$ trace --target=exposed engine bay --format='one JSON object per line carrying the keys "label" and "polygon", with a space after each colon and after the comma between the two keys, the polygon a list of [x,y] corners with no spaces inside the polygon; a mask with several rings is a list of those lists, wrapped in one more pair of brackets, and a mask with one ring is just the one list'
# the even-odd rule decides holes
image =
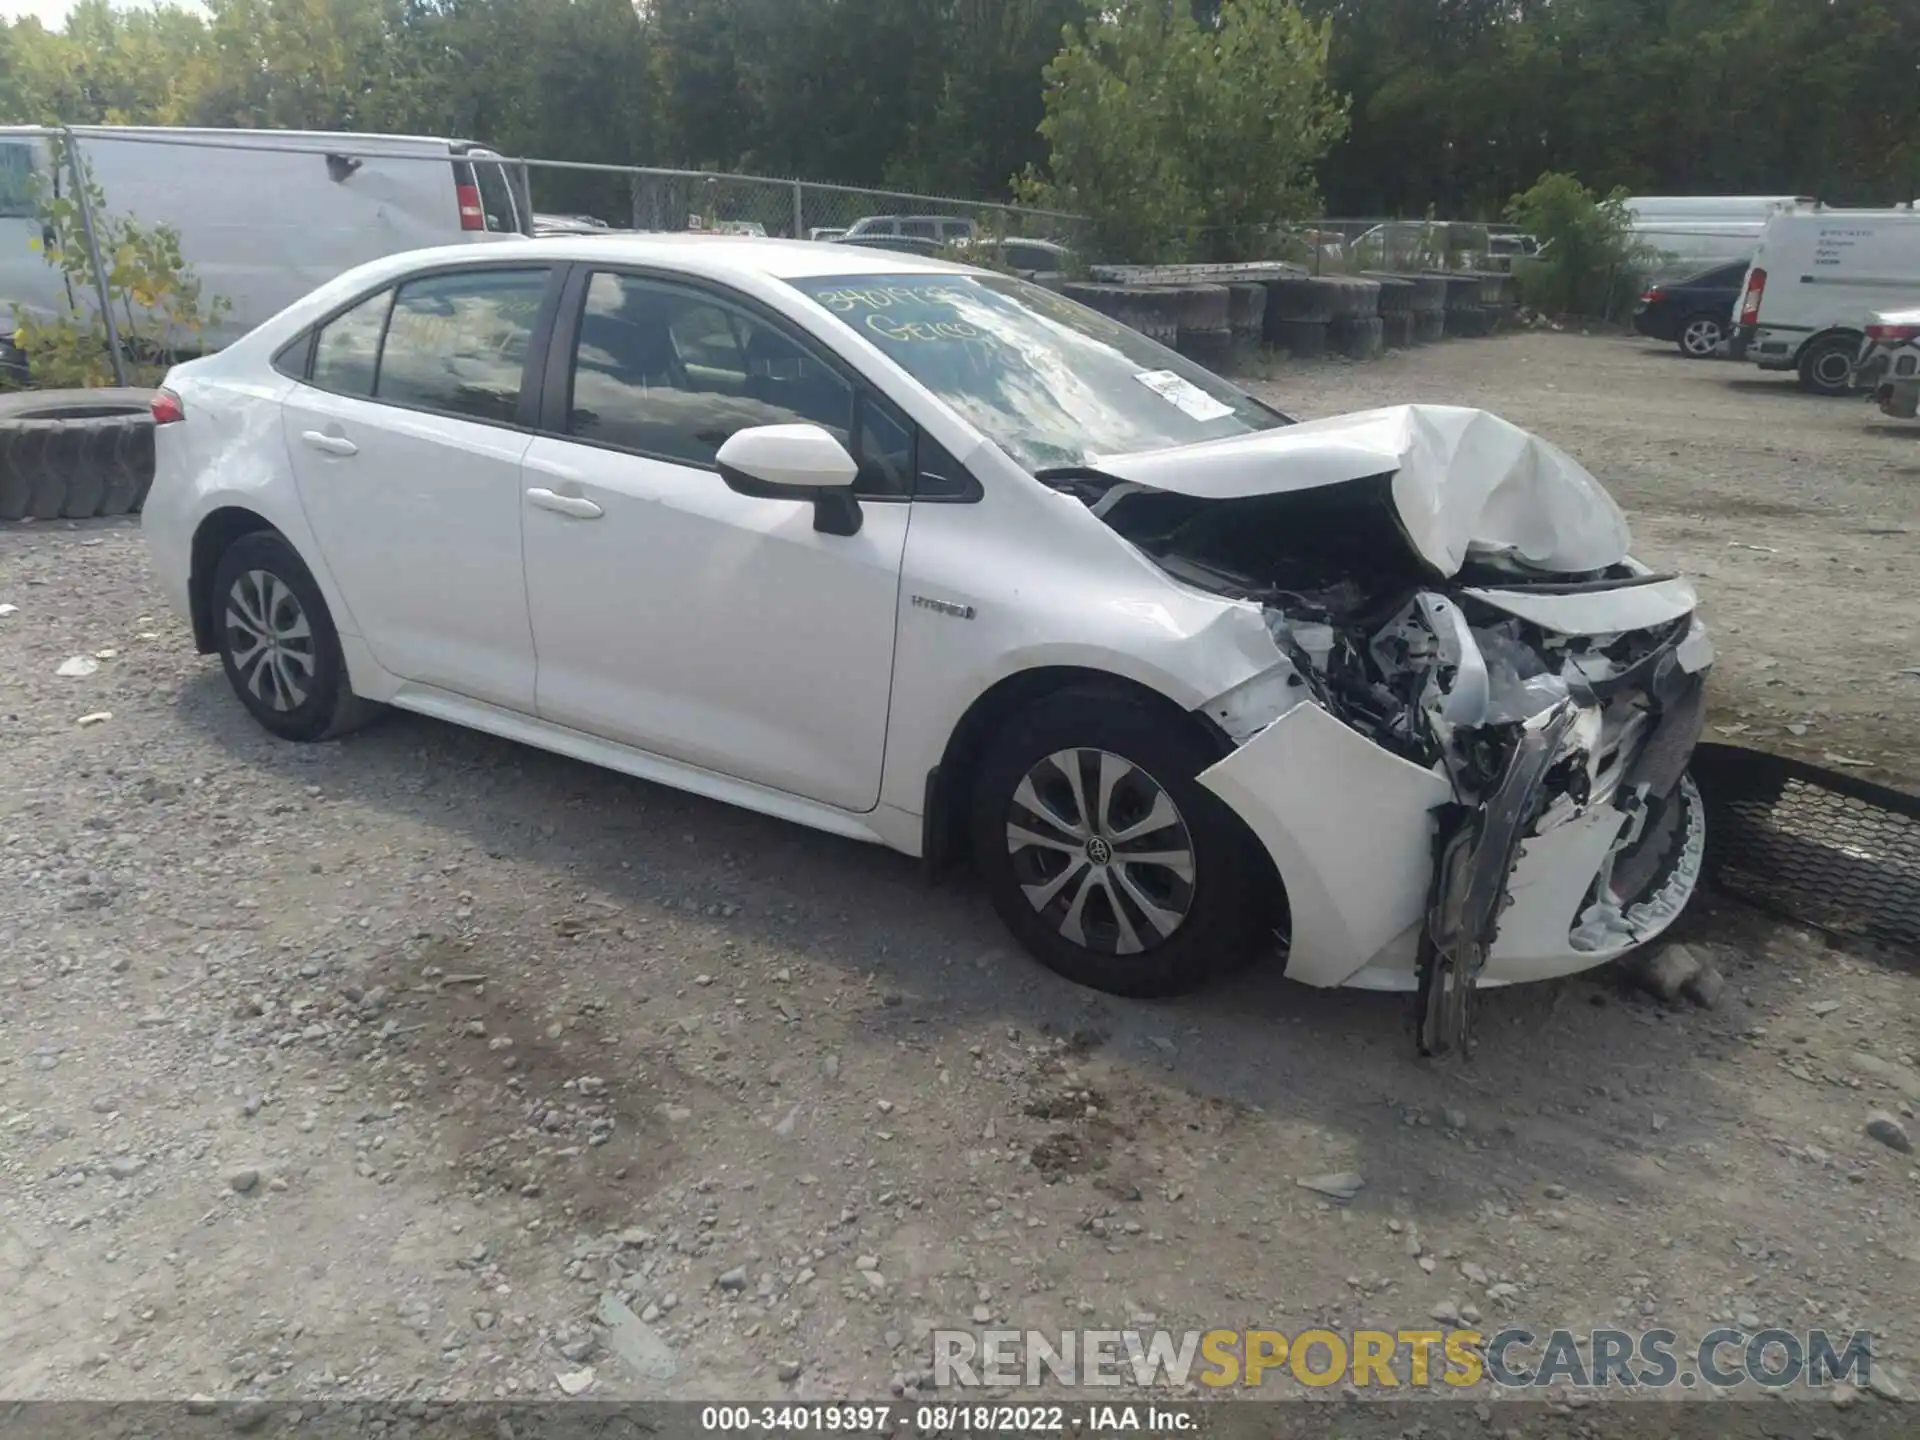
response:
{"label": "exposed engine bay", "polygon": [[[1677,605],[1664,586],[1685,585],[1627,560],[1583,572],[1542,571],[1501,550],[1473,550],[1455,574],[1443,577],[1407,539],[1388,474],[1320,487],[1216,499],[1147,488],[1092,471],[1053,478],[1176,579],[1222,596],[1258,603],[1289,671],[1284,683],[1375,744],[1446,779],[1453,798],[1434,815],[1432,884],[1418,957],[1420,1049],[1430,1056],[1469,1048],[1476,983],[1510,902],[1508,884],[1529,840],[1606,808],[1620,816],[1618,831],[1566,937],[1573,948],[1601,959],[1665,928],[1692,890],[1704,834],[1699,799],[1684,771],[1703,724],[1707,642],[1692,615],[1691,592]],[[1538,619],[1615,613],[1653,621],[1606,633],[1573,633]],[[1632,590],[1661,605],[1636,604]]]}

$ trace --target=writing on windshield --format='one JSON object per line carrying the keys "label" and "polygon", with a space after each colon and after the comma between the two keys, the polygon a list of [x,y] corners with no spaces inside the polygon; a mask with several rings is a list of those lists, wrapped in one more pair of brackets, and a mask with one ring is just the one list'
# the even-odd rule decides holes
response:
{"label": "writing on windshield", "polygon": [[874,344],[1031,471],[1083,464],[1092,456],[1162,449],[1264,429],[1284,422],[1227,383],[1146,337],[1052,292],[1006,277],[956,275],[931,277],[835,277],[791,282],[844,324]]}

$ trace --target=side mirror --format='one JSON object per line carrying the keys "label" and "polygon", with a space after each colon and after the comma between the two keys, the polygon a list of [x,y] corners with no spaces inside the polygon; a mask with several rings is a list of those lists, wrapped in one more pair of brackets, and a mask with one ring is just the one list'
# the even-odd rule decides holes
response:
{"label": "side mirror", "polygon": [[752,427],[734,433],[719,449],[715,458],[722,479],[735,492],[759,498],[813,502],[816,531],[850,537],[860,531],[864,517],[852,489],[859,468],[844,446],[823,428],[809,423]]}

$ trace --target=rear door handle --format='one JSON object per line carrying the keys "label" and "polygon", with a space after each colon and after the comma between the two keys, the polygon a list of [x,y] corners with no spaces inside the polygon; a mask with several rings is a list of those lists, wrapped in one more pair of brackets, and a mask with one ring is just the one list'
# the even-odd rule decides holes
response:
{"label": "rear door handle", "polygon": [[303,431],[301,437],[302,441],[312,448],[328,454],[345,457],[357,455],[358,451],[357,445],[343,435],[335,435],[313,430]]}
{"label": "rear door handle", "polygon": [[600,505],[582,497],[562,495],[546,488],[533,488],[526,491],[527,500],[536,507],[573,518],[586,520],[602,518],[604,511]]}

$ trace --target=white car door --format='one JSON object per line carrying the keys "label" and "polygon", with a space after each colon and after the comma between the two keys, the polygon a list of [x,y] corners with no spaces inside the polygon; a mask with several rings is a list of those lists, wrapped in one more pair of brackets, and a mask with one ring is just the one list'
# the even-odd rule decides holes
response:
{"label": "white car door", "polygon": [[522,563],[522,459],[531,441],[531,393],[522,391],[531,340],[552,279],[549,267],[493,267],[428,274],[377,294],[317,329],[302,382],[282,403],[283,423],[303,508],[358,631],[382,667],[398,677],[531,714],[535,707],[535,666]]}
{"label": "white car door", "polygon": [[[853,811],[870,810],[878,801],[892,672],[901,562],[911,512],[912,426],[768,314],[736,297],[658,279],[582,268],[561,305],[540,436],[526,455],[525,557],[542,718],[706,769]],[[718,447],[739,428],[797,421],[825,424],[862,458],[860,531],[848,537],[819,532],[811,503],[749,497],[729,489],[712,462]]]}

